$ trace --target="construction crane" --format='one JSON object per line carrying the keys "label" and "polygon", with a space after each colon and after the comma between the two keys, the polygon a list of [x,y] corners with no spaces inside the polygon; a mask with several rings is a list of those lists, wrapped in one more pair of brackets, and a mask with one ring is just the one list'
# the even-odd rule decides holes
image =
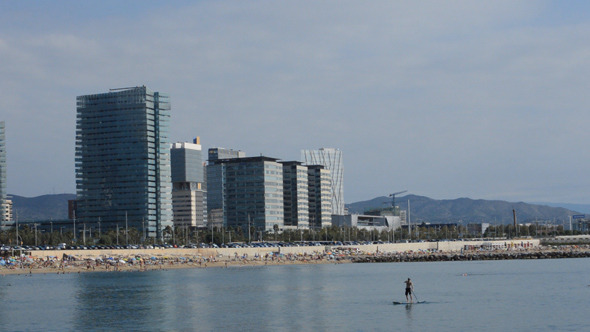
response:
{"label": "construction crane", "polygon": [[396,195],[398,195],[407,192],[407,190],[402,191],[398,192],[389,195],[389,197],[392,197],[392,202],[393,214],[396,215],[396,210],[395,199]]}

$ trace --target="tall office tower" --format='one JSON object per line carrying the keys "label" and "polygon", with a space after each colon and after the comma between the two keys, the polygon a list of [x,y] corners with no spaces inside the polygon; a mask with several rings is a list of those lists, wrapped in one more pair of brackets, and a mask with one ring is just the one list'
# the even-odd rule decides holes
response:
{"label": "tall office tower", "polygon": [[247,231],[249,225],[260,231],[273,231],[276,225],[279,229],[283,229],[283,185],[282,166],[273,158],[262,156],[258,157],[225,159],[216,161],[223,165],[223,207],[224,225],[228,227],[241,227]]}
{"label": "tall office tower", "polygon": [[0,222],[10,221],[10,217],[7,199],[6,184],[7,177],[6,176],[6,156],[5,133],[5,122],[0,120]]}
{"label": "tall office tower", "polygon": [[332,202],[332,193],[331,176],[330,171],[326,169],[321,165],[308,165],[308,192],[309,202],[309,222],[310,228],[317,229],[331,226]]}
{"label": "tall office tower", "polygon": [[302,159],[306,165],[322,165],[331,172],[332,200],[332,214],[337,215],[345,215],[345,205],[343,193],[343,169],[342,150],[331,148],[321,148],[317,150],[302,150]]}
{"label": "tall office tower", "polygon": [[82,223],[93,226],[100,222],[102,229],[120,227],[135,228],[145,236],[163,240],[163,231],[167,226],[173,227],[172,218],[170,154],[170,144],[168,140],[168,131],[170,112],[169,95],[158,92],[153,92],[144,86],[131,88],[113,89],[106,93],[81,96],[77,97],[76,164],[77,210],[76,218]]}
{"label": "tall office tower", "polygon": [[197,136],[192,143],[174,143],[170,151],[171,161],[172,195],[173,213],[175,226],[183,226],[202,227],[207,225],[207,196],[204,186],[204,180],[202,154],[202,150],[199,138]]}
{"label": "tall office tower", "polygon": [[223,216],[224,202],[223,198],[224,172],[224,164],[217,161],[234,158],[243,158],[246,156],[244,152],[230,149],[220,148],[210,148],[208,151],[208,164],[206,168],[207,205],[208,221],[210,226],[221,227],[224,225]]}
{"label": "tall office tower", "polygon": [[308,185],[308,168],[300,162],[294,161],[289,162],[281,162],[283,171],[284,225],[298,228],[299,229],[303,228],[305,229],[309,228],[309,208]]}

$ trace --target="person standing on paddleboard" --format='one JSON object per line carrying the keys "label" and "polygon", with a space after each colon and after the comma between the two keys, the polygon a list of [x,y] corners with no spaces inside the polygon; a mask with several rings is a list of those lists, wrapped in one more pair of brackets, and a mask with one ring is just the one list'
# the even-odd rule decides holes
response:
{"label": "person standing on paddleboard", "polygon": [[[413,291],[413,284],[410,278],[403,282],[406,284],[405,294],[407,302],[413,303],[413,295],[412,297]],[[409,299],[408,297],[409,295]]]}

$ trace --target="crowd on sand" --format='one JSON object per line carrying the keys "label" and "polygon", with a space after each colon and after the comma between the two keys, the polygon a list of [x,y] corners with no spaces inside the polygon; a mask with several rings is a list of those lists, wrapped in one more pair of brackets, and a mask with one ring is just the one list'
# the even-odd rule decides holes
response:
{"label": "crowd on sand", "polygon": [[73,255],[64,254],[60,257],[53,256],[37,257],[25,255],[0,258],[0,274],[20,274],[55,273],[59,274],[108,271],[116,272],[135,271],[140,272],[152,270],[162,270],[178,268],[236,267],[242,266],[299,264],[339,263],[345,260],[345,256],[330,252],[314,251],[310,253],[295,254],[267,253],[263,255],[256,254],[252,255],[235,253],[229,256],[220,255],[207,257],[201,256],[164,255],[150,256],[139,253],[134,255],[120,256],[120,255],[79,258]]}
{"label": "crowd on sand", "polygon": [[324,250],[315,249],[309,253],[287,254],[276,252],[250,255],[236,252],[231,255],[204,256],[198,255],[194,256],[172,255],[159,254],[155,256],[143,255],[139,249],[137,254],[124,256],[119,255],[82,258],[71,255],[64,254],[60,257],[53,256],[37,257],[26,255],[7,257],[0,257],[0,275],[14,274],[25,275],[31,275],[41,273],[55,273],[60,274],[107,271],[112,272],[128,272],[133,271],[140,272],[154,270],[163,270],[179,268],[205,268],[210,267],[231,268],[235,267],[296,264],[315,264],[361,262],[383,262],[424,261],[426,257],[444,257],[466,255],[473,257],[484,254],[491,255],[497,254],[514,259],[526,257],[514,254],[535,254],[537,258],[562,258],[555,253],[564,253],[577,254],[572,257],[590,257],[590,245],[565,245],[559,246],[525,248],[491,249],[479,248],[460,253],[444,252],[434,250],[395,252],[364,252],[361,247],[335,247]]}

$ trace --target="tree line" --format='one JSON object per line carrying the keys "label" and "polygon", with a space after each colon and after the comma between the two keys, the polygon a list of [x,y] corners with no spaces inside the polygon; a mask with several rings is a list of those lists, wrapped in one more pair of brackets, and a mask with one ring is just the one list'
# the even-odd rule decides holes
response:
{"label": "tree line", "polygon": [[[193,244],[214,244],[219,245],[235,242],[241,243],[248,242],[307,242],[311,241],[368,242],[381,241],[386,242],[428,241],[466,239],[486,237],[491,238],[546,237],[561,235],[576,235],[582,232],[565,230],[562,225],[529,225],[525,226],[503,225],[488,226],[484,234],[474,234],[469,232],[465,226],[450,224],[436,227],[425,225],[418,225],[400,228],[394,231],[388,230],[374,230],[360,229],[356,227],[339,227],[335,226],[314,230],[283,230],[263,231],[251,226],[248,232],[248,227],[220,227],[198,228],[181,226],[177,227],[165,227],[164,232],[164,243],[179,246],[187,246]],[[159,244],[156,238],[145,237],[142,232],[135,228],[123,229],[125,228],[111,229],[101,232],[84,232],[78,231],[75,236],[72,230],[62,230],[51,232],[42,231],[24,224],[17,232],[15,229],[0,231],[0,243],[5,245],[54,246],[60,243],[65,243],[69,245],[114,245]]]}

